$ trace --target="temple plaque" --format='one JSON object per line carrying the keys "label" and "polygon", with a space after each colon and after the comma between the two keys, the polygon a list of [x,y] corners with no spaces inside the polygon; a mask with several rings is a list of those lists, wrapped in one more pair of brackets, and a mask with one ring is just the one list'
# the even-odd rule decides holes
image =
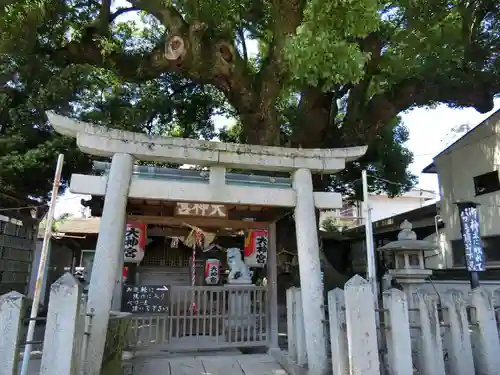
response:
{"label": "temple plaque", "polygon": [[193,203],[177,203],[175,209],[175,216],[196,216],[218,218],[227,218],[227,208],[223,205],[215,204]]}

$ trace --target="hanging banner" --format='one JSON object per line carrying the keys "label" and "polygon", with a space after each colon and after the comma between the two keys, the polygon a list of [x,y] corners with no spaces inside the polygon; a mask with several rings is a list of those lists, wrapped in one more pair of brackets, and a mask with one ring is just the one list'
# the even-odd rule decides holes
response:
{"label": "hanging banner", "polygon": [[124,262],[129,263],[140,263],[144,257],[144,253],[146,245],[146,224],[138,223],[130,223],[126,225],[125,237],[124,256]]}
{"label": "hanging banner", "polygon": [[219,283],[220,260],[215,258],[211,258],[206,260],[205,265],[205,272],[204,274],[206,283],[209,285],[214,285]]}
{"label": "hanging banner", "polygon": [[469,272],[479,272],[485,270],[485,261],[484,252],[482,248],[480,232],[480,221],[478,209],[476,204],[471,202],[464,203],[458,203],[459,214],[463,241],[465,250],[465,254],[466,266]]}
{"label": "hanging banner", "polygon": [[268,232],[265,230],[253,230],[245,233],[245,238],[244,255],[245,263],[250,267],[262,268],[266,265],[267,261],[268,251]]}

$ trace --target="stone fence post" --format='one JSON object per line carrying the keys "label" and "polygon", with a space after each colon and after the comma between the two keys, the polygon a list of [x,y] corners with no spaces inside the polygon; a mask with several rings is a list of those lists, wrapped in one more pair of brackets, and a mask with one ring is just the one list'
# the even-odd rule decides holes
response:
{"label": "stone fence post", "polygon": [[375,297],[372,292],[371,285],[364,279],[357,274],[345,284],[344,294],[345,294],[345,305],[349,355],[350,375],[380,375],[380,364],[377,337],[375,306]]}
{"label": "stone fence post", "polygon": [[445,375],[445,369],[441,333],[436,300],[432,295],[424,291],[419,290],[415,295],[415,303],[419,310],[420,334],[418,360],[419,364],[418,369],[420,374],[425,375]]}
{"label": "stone fence post", "polygon": [[412,353],[411,342],[407,296],[403,291],[396,289],[389,289],[383,293],[383,301],[384,307],[387,311],[385,321],[387,325],[386,335],[386,339],[388,351],[387,355],[389,370],[389,374],[394,375],[413,375]]}
{"label": "stone fence post", "polygon": [[295,321],[296,317],[295,306],[296,305],[295,298],[295,287],[292,287],[286,290],[286,297],[287,319],[287,337],[288,351],[288,355],[293,361],[297,362],[297,346],[295,330]]}
{"label": "stone fence post", "polygon": [[17,375],[20,356],[19,346],[21,333],[21,329],[23,325],[25,297],[19,293],[14,291],[0,296],[0,375]]}
{"label": "stone fence post", "polygon": [[286,292],[287,314],[288,355],[298,366],[305,366],[307,363],[307,351],[305,339],[305,332],[303,311],[301,293],[301,288],[291,287]]}
{"label": "stone fence post", "polygon": [[452,375],[467,375],[474,374],[474,366],[469,328],[464,297],[462,292],[451,290],[443,295],[442,302],[449,327],[447,345],[448,352],[449,370]]}
{"label": "stone fence post", "polygon": [[500,374],[500,347],[497,324],[493,305],[490,294],[483,288],[479,287],[471,291],[471,304],[473,308],[472,314],[473,318],[472,326],[473,348],[473,353],[476,371],[479,374]]}
{"label": "stone fence post", "polygon": [[329,322],[331,347],[332,363],[333,375],[343,375],[349,373],[349,368],[348,347],[346,331],[345,308],[344,290],[337,288],[328,292],[328,300]]}
{"label": "stone fence post", "polygon": [[45,335],[44,340],[44,347],[41,364],[40,375],[79,375],[81,370],[79,366],[81,363],[81,354],[78,349],[82,346],[78,343],[83,337],[83,333],[79,327],[81,327],[81,299],[82,288],[79,282],[69,273],[66,273],[52,284],[50,294]]}
{"label": "stone fence post", "polygon": [[305,331],[305,325],[303,312],[302,297],[301,288],[294,288],[295,314],[295,335],[296,339],[297,361],[298,366],[305,366],[307,363],[307,353]]}

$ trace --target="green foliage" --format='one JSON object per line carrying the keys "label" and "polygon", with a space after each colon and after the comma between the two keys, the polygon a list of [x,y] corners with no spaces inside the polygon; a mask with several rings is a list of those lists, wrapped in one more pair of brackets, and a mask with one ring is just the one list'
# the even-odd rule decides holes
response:
{"label": "green foliage", "polygon": [[[361,144],[369,144],[368,154],[360,160],[348,164],[346,170],[334,176],[324,178],[330,188],[350,196],[359,195],[360,169],[369,169],[371,189],[394,195],[412,187],[417,180],[406,170],[413,157],[405,146],[409,132],[397,117],[398,113],[414,106],[444,103],[454,106],[473,106],[484,112],[491,109],[492,97],[500,91],[500,4],[490,0],[467,2],[456,0],[431,2],[420,0],[399,0],[392,2],[369,0],[226,0],[131,0],[134,9],[107,8],[108,1],[56,0],[6,0],[0,14],[0,182],[3,188],[38,197],[47,197],[58,153],[64,152],[63,183],[74,171],[85,172],[90,168],[89,158],[78,151],[73,140],[55,134],[43,113],[47,110],[113,127],[153,135],[214,139],[235,142],[256,142],[295,147],[300,146],[330,148]],[[164,63],[165,40],[178,32],[186,40],[187,54],[175,64]],[[212,118],[215,113],[235,118],[235,126],[217,130]],[[237,57],[221,62],[221,45],[232,46]],[[205,23],[205,31],[193,34],[189,26]],[[256,41],[258,51],[252,50],[250,41]]]}
{"label": "green foliage", "polygon": [[378,4],[376,0],[338,0],[332,1],[312,0],[307,2],[304,14],[304,22],[298,27],[296,36],[288,41],[287,56],[293,69],[294,75],[299,81],[315,86],[319,86],[326,90],[330,90],[336,85],[351,82],[357,82],[363,77],[363,68],[369,58],[369,53],[361,51],[356,39],[367,35],[378,28],[380,19],[377,13],[378,9]]}
{"label": "green foliage", "polygon": [[332,218],[327,218],[321,222],[321,229],[324,231],[331,233],[338,233],[348,228],[347,226],[341,224],[345,224],[340,221],[342,220]]}
{"label": "green foliage", "polygon": [[362,194],[361,171],[366,168],[368,174],[369,191],[376,193],[381,193],[385,192],[392,197],[409,190],[416,184],[417,178],[407,170],[407,166],[413,162],[413,154],[404,146],[410,136],[408,130],[401,122],[401,118],[397,117],[377,135],[369,145],[368,150],[365,156],[356,161],[347,164],[346,169],[331,177],[330,185],[333,190],[340,192],[345,196],[361,200]]}

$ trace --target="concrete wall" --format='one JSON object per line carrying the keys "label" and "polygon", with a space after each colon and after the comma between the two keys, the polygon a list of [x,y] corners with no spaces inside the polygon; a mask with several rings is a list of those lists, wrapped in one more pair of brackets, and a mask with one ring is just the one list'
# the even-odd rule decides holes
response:
{"label": "concrete wall", "polygon": [[[384,219],[431,204],[435,201],[436,194],[425,191],[421,191],[416,189],[397,197],[391,198],[385,195],[380,195],[370,194],[369,198],[371,209],[372,222]],[[362,217],[363,213],[363,202],[356,202],[354,206],[353,212],[351,213],[344,209],[340,209],[325,211],[322,212],[320,216],[320,223],[324,220],[331,217],[346,216],[357,216]],[[354,226],[363,224],[362,218],[353,221],[352,225]]]}
{"label": "concrete wall", "polygon": [[37,221],[33,219],[19,214],[2,211],[0,214],[0,247],[4,249],[0,253],[0,273],[2,273],[0,280],[0,295],[14,290],[23,294],[27,294],[29,286],[30,274],[32,271],[32,262],[34,254],[35,240],[38,227]]}
{"label": "concrete wall", "polygon": [[429,251],[425,253],[425,257],[424,261],[425,263],[425,267],[431,269],[446,269],[446,256],[447,252],[452,251],[449,248],[449,244],[446,240],[444,229],[440,229],[437,236],[435,233],[422,239],[424,240],[436,243],[437,249],[434,251]]}
{"label": "concrete wall", "polygon": [[[457,290],[467,295],[471,292],[470,282],[466,280],[436,280],[431,283],[427,282],[419,287],[424,290],[430,293],[437,293],[441,295],[451,290]],[[500,289],[500,281],[488,281],[482,280],[481,285],[482,287],[493,295],[496,290]]]}
{"label": "concrete wall", "polygon": [[[57,241],[52,240],[49,245],[48,254],[48,262],[42,286],[40,298],[40,304],[45,306],[47,305],[51,284],[64,274],[64,269],[71,266],[73,258],[73,254],[72,250],[62,244],[57,243]],[[28,296],[31,300],[33,298],[40,260],[43,240],[38,240],[36,243],[36,247],[33,255],[32,268],[28,290]]]}
{"label": "concrete wall", "polygon": [[386,196],[380,195],[378,196],[370,196],[370,205],[372,209],[372,220],[373,222],[419,208],[432,203],[432,201],[428,201],[424,198],[416,197],[404,197],[406,196],[391,198]]}
{"label": "concrete wall", "polygon": [[462,201],[471,201],[480,204],[479,211],[482,237],[500,235],[500,191],[475,197],[473,177],[497,170],[500,163],[499,147],[500,137],[499,129],[500,123],[500,112],[488,118],[485,123],[480,125],[458,141],[450,148],[435,158],[435,163],[439,180],[441,200],[440,205],[440,214],[445,224],[444,238],[445,244],[445,263],[447,267],[453,267],[453,262],[450,241],[460,239],[460,225],[456,203]]}

